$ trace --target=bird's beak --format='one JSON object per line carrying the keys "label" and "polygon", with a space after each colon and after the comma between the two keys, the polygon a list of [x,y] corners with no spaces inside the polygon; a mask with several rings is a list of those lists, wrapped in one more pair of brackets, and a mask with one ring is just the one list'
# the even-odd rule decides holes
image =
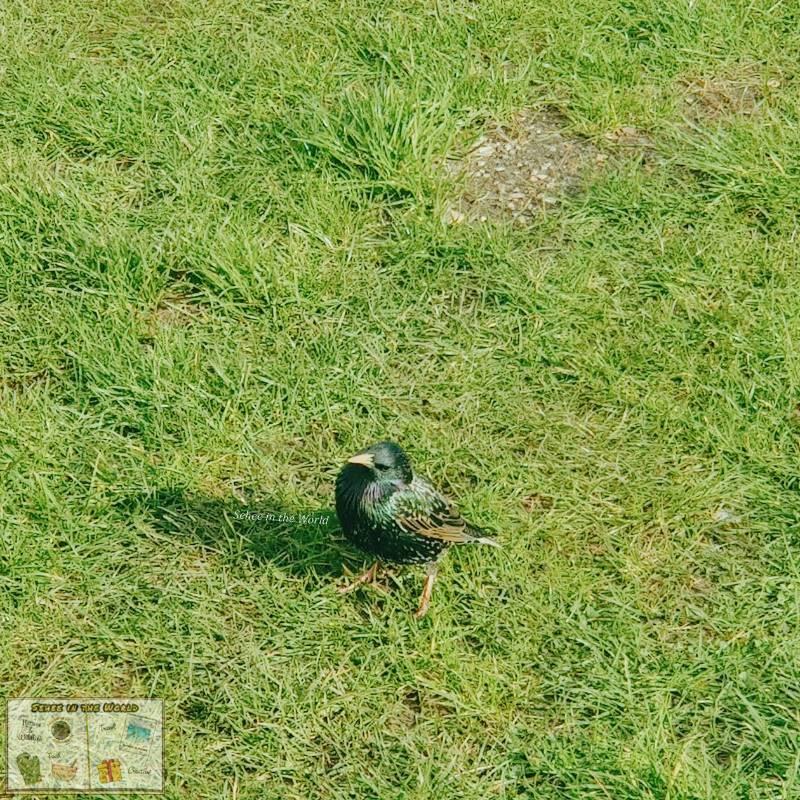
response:
{"label": "bird's beak", "polygon": [[370,468],[374,468],[374,456],[369,453],[361,453],[354,456],[347,460],[350,463],[361,465]]}

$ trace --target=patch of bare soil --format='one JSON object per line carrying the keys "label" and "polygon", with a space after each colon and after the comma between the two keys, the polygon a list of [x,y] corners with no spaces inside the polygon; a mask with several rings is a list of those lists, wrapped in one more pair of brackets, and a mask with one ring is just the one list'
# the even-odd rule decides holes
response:
{"label": "patch of bare soil", "polygon": [[563,118],[551,112],[530,112],[520,115],[508,125],[499,125],[487,131],[470,153],[463,158],[447,160],[446,169],[451,176],[464,178],[465,190],[462,196],[448,206],[442,219],[447,224],[504,219],[522,223],[528,222],[538,213],[557,204],[560,198],[577,190],[581,185],[585,175],[605,162],[607,155],[596,148],[589,140],[567,132]]}
{"label": "patch of bare soil", "polygon": [[143,340],[149,343],[156,337],[160,330],[187,327],[195,323],[204,321],[207,313],[203,307],[195,304],[188,298],[176,296],[169,296],[162,299],[158,306],[141,314]]}
{"label": "patch of bare soil", "polygon": [[523,498],[522,503],[523,508],[529,513],[533,513],[539,510],[548,510],[552,508],[554,504],[554,498],[537,493],[533,493]]}
{"label": "patch of bare soil", "polygon": [[37,386],[46,386],[51,378],[57,377],[57,373],[52,368],[47,368],[25,374],[13,375],[9,374],[0,378],[0,390],[7,389],[12,392],[21,393],[31,389]]}
{"label": "patch of bare soil", "polygon": [[187,325],[204,317],[204,310],[186,299],[177,297],[168,297],[163,300],[153,313],[153,321],[157,327],[171,327]]}
{"label": "patch of bare soil", "polygon": [[739,64],[720,75],[693,77],[684,80],[685,95],[684,104],[684,114],[690,121],[714,120],[731,116],[748,116],[756,113],[772,91],[780,86],[781,82],[778,78],[765,76],[761,67],[755,64]]}
{"label": "patch of bare soil", "polygon": [[624,126],[613,131],[608,132],[604,134],[604,138],[609,144],[609,145],[622,151],[633,151],[642,154],[646,159],[655,157],[654,146],[653,142],[649,136],[633,126]]}

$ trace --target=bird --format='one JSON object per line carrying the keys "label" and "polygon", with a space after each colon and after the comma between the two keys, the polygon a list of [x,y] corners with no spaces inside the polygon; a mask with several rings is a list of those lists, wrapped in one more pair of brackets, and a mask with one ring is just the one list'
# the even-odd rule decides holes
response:
{"label": "bird", "polygon": [[466,521],[446,498],[424,479],[414,474],[408,455],[399,445],[391,441],[380,441],[360,451],[348,459],[337,476],[335,487],[335,507],[343,533],[349,542],[377,559],[369,569],[339,591],[348,592],[363,584],[374,582],[382,565],[426,565],[425,585],[414,618],[421,619],[428,611],[440,557],[453,545],[472,543],[501,547],[496,540],[484,535],[485,531]]}

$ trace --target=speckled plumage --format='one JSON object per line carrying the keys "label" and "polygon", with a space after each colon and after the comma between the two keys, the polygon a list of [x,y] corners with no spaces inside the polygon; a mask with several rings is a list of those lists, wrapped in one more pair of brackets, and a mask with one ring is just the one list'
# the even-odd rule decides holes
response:
{"label": "speckled plumage", "polygon": [[336,510],[345,535],[353,544],[384,562],[399,564],[428,564],[437,560],[444,551],[454,544],[473,542],[496,544],[493,540],[483,537],[481,531],[464,520],[444,497],[423,479],[414,476],[408,458],[402,448],[392,442],[379,442],[353,457],[340,471],[336,484]]}

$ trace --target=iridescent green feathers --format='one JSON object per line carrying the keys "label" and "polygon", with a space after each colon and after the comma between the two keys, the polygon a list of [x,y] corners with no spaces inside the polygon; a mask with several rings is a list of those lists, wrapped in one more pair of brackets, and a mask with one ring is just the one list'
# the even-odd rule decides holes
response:
{"label": "iridescent green feathers", "polygon": [[466,522],[445,498],[424,480],[413,476],[408,458],[400,446],[390,442],[380,442],[353,456],[338,475],[336,486],[336,509],[346,537],[357,546],[382,560],[397,563],[429,563],[436,560],[443,551],[453,544],[478,543],[499,546],[497,542],[482,535],[482,531]]}

